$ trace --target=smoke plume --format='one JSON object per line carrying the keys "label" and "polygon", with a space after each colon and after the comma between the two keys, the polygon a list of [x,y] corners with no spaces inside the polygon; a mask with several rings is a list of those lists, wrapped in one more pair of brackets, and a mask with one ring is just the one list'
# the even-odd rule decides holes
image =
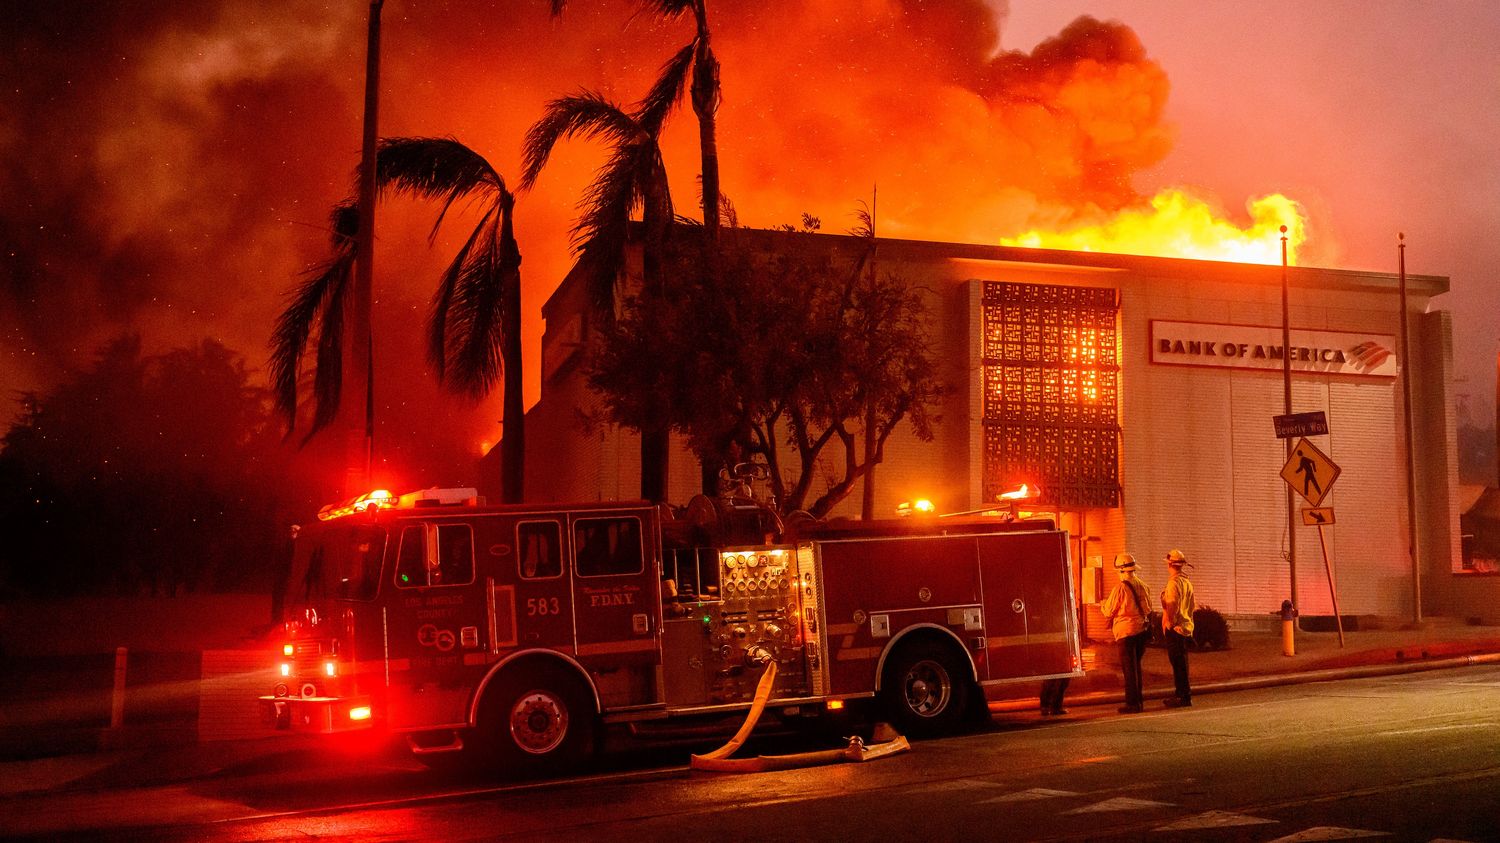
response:
{"label": "smoke plume", "polygon": [[[101,1],[15,5],[0,22],[0,40],[13,47],[0,56],[0,235],[5,245],[0,281],[0,388],[7,397],[50,384],[122,330],[140,331],[151,350],[217,338],[263,369],[272,323],[298,273],[323,255],[328,207],[351,192],[359,152],[366,2]],[[712,0],[710,25],[723,68],[719,142],[724,186],[745,225],[773,225],[812,211],[836,232],[878,184],[877,223],[883,236],[993,243],[1027,229],[1072,224],[1142,203],[1131,177],[1167,154],[1172,133],[1162,119],[1168,80],[1128,26],[1083,17],[1028,53],[1002,50],[1003,15],[978,0]],[[384,12],[381,132],[385,135],[453,135],[489,157],[502,173],[515,178],[522,135],[551,97],[589,87],[628,105],[644,94],[662,63],[692,36],[688,21],[659,22],[632,0],[576,0],[555,20],[542,0],[388,0]],[[378,397],[383,443],[399,454],[392,471],[419,473],[412,483],[473,481],[464,461],[498,436],[498,396],[477,408],[438,393],[422,360],[419,324],[441,267],[472,220],[458,214],[430,249],[424,238],[436,209],[393,200],[380,207],[376,270]],[[598,147],[569,143],[516,208],[524,278],[529,394],[536,397],[541,304],[569,267],[567,236],[576,200],[603,153]],[[685,103],[664,143],[678,207],[690,213],[697,196],[697,125]]]}

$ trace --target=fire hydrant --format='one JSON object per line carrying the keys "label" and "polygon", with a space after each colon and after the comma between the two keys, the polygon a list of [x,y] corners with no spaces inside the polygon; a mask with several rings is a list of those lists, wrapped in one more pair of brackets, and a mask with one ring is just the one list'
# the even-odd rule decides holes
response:
{"label": "fire hydrant", "polygon": [[1282,634],[1283,646],[1283,655],[1288,657],[1295,656],[1294,627],[1297,611],[1290,600],[1284,600],[1281,606]]}

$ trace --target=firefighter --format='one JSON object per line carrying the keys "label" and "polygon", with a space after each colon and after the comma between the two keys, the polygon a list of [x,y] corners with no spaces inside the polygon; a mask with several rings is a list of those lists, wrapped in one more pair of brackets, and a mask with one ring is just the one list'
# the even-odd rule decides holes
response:
{"label": "firefighter", "polygon": [[1117,643],[1124,679],[1125,705],[1117,710],[1121,713],[1140,713],[1143,709],[1141,664],[1145,649],[1151,638],[1149,618],[1151,607],[1148,588],[1135,576],[1136,562],[1132,554],[1123,552],[1116,555],[1113,565],[1120,581],[1100,606],[1102,614],[1111,621],[1111,629]]}
{"label": "firefighter", "polygon": [[1041,687],[1040,698],[1040,708],[1042,717],[1063,716],[1069,712],[1062,706],[1065,693],[1070,681],[1070,677],[1061,677],[1044,680]]}
{"label": "firefighter", "polygon": [[1187,707],[1191,705],[1191,693],[1188,669],[1188,647],[1191,642],[1194,629],[1193,617],[1195,606],[1193,585],[1183,573],[1183,567],[1192,567],[1181,550],[1173,549],[1165,556],[1169,571],[1169,580],[1161,596],[1163,609],[1162,624],[1168,656],[1173,670],[1175,697],[1165,700],[1167,708]]}

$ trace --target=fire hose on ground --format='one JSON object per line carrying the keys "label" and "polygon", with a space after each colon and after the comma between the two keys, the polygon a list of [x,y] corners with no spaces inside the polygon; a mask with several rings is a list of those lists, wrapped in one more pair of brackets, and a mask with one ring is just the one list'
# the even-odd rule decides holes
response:
{"label": "fire hose on ground", "polygon": [[850,761],[859,762],[868,761],[909,750],[910,746],[905,737],[898,735],[890,741],[866,745],[860,737],[854,736],[844,748],[774,756],[757,756],[753,758],[730,758],[743,744],[756,725],[770,697],[777,671],[777,663],[761,650],[756,660],[763,660],[766,666],[757,686],[755,697],[746,719],[734,736],[724,745],[706,754],[691,756],[690,767],[694,769],[722,772],[758,772],[789,769]]}

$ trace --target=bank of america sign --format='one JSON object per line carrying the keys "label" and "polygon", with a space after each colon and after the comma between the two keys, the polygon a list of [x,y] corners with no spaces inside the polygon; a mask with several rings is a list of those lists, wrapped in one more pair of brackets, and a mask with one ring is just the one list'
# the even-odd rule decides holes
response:
{"label": "bank of america sign", "polygon": [[1386,334],[1340,332],[1292,328],[1289,347],[1284,350],[1281,327],[1152,320],[1150,324],[1150,359],[1153,364],[1282,371],[1284,355],[1289,355],[1292,371],[1317,374],[1393,378],[1399,373],[1395,338]]}

